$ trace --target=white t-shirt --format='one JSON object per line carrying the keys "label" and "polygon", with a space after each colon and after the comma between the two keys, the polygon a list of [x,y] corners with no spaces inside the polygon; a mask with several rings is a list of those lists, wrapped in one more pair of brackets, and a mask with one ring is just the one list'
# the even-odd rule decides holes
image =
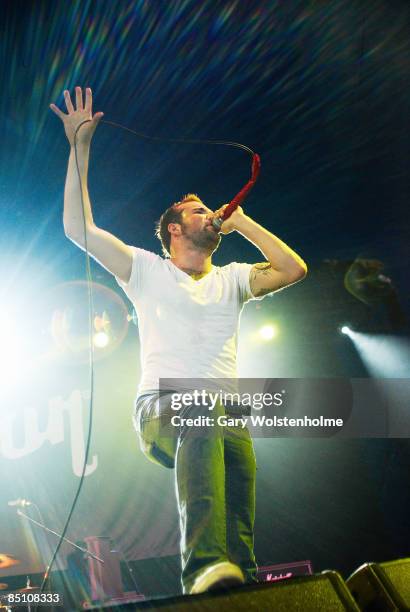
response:
{"label": "white t-shirt", "polygon": [[237,340],[240,315],[244,303],[255,298],[251,292],[249,278],[252,264],[234,262],[223,267],[213,266],[210,272],[199,280],[194,280],[170,261],[144,249],[133,247],[133,263],[129,283],[116,279],[133,304],[137,314],[140,339],[142,376],[138,390],[138,394],[159,389],[159,378],[177,379],[196,378],[237,378]]}

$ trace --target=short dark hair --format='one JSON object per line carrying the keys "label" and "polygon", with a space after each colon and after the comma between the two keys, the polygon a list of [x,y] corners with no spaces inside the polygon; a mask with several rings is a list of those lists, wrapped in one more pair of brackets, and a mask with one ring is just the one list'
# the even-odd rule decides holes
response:
{"label": "short dark hair", "polygon": [[186,201],[193,200],[201,201],[199,197],[195,194],[187,194],[179,201],[173,204],[165,210],[156,224],[155,234],[159,239],[162,245],[163,253],[165,257],[170,257],[170,251],[171,235],[168,229],[168,225],[171,223],[177,223],[181,224],[182,220],[182,211],[179,207],[179,205]]}

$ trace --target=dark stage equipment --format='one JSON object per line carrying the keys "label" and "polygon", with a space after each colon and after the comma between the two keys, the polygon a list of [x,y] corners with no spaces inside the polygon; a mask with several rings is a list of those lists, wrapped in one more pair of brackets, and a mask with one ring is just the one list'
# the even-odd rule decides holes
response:
{"label": "dark stage equipment", "polygon": [[259,582],[274,582],[279,580],[291,578],[304,575],[313,575],[312,563],[308,560],[306,560],[263,566],[258,566],[257,578]]}
{"label": "dark stage equipment", "polygon": [[105,563],[100,563],[94,559],[89,561],[89,574],[92,600],[103,600],[106,598],[113,598],[123,596],[123,591],[120,568],[120,562],[118,553],[112,551],[112,546],[110,538],[106,537],[87,537],[85,540],[88,550],[99,556]]}
{"label": "dark stage equipment", "polygon": [[356,601],[363,612],[395,612],[410,611],[410,558],[380,563],[367,563],[358,568],[347,580],[347,584]]}
{"label": "dark stage equipment", "polygon": [[227,590],[196,595],[190,595],[137,602],[131,602],[117,606],[106,606],[102,605],[88,608],[95,610],[166,610],[166,612],[216,612],[257,612],[268,610],[275,610],[275,612],[316,612],[320,611],[333,612],[345,611],[356,612],[360,611],[340,575],[334,571],[326,571],[322,573],[307,577],[298,577],[273,583],[264,583],[253,586],[248,585]]}

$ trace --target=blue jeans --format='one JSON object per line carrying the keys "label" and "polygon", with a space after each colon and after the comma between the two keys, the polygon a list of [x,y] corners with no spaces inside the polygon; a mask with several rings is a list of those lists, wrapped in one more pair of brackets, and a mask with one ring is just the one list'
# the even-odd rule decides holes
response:
{"label": "blue jeans", "polygon": [[[136,399],[134,423],[139,436],[141,448],[149,459],[165,467],[175,469],[176,494],[180,519],[181,539],[182,586],[184,594],[189,592],[196,578],[207,566],[224,561],[230,561],[240,566],[247,582],[256,582],[257,567],[253,550],[253,533],[255,513],[255,496],[256,462],[252,440],[247,427],[217,425],[217,417],[225,414],[224,406],[218,403],[211,413],[206,406],[191,406],[175,412],[170,405],[170,395],[148,394]],[[193,418],[213,416],[214,427],[197,429],[184,425],[176,427],[171,424],[171,417],[176,416]]]}

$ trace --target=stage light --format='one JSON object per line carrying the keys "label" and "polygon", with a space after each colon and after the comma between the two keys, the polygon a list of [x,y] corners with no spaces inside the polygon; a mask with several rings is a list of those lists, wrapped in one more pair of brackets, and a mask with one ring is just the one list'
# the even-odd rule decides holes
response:
{"label": "stage light", "polygon": [[276,326],[270,325],[266,325],[262,327],[261,327],[259,331],[259,337],[264,340],[267,341],[271,340],[275,337],[276,337],[278,332]]}
{"label": "stage light", "polygon": [[410,378],[410,343],[408,338],[394,336],[370,334],[356,332],[350,336],[353,343],[365,366],[371,375],[375,378]]}
{"label": "stage light", "polygon": [[342,334],[349,335],[351,332],[352,331],[349,326],[345,325],[343,325],[340,330]]}
{"label": "stage light", "polygon": [[108,345],[110,340],[108,334],[103,331],[101,331],[96,333],[93,337],[93,341],[94,345],[98,348],[104,348]]}

